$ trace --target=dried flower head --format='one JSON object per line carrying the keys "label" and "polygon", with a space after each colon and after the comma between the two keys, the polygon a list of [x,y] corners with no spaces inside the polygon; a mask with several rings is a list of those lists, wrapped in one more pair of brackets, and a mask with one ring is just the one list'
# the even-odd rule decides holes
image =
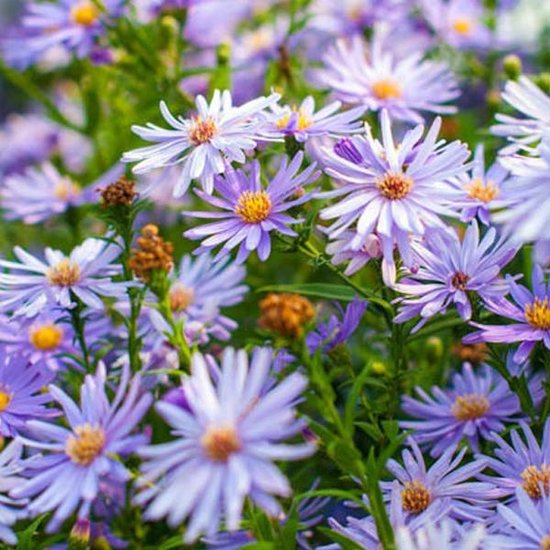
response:
{"label": "dried flower head", "polygon": [[153,224],[148,224],[142,228],[141,235],[137,240],[137,248],[133,249],[131,257],[128,263],[131,270],[135,273],[137,277],[147,282],[149,281],[153,272],[158,270],[168,272],[173,268],[173,244],[165,241],[159,234],[159,230],[157,226]]}
{"label": "dried flower head", "polygon": [[315,315],[315,310],[310,301],[300,295],[288,293],[279,293],[281,294],[269,293],[260,303],[261,314],[259,322],[259,327],[276,332],[284,336],[295,338],[302,334],[304,325],[313,319]]}
{"label": "dried flower head", "polygon": [[476,365],[484,362],[488,356],[488,346],[483,342],[472,344],[457,343],[452,349],[452,353],[462,362],[468,362]]}
{"label": "dried flower head", "polygon": [[101,203],[104,208],[119,206],[130,206],[137,198],[138,194],[135,190],[135,182],[126,178],[125,176],[121,176],[117,181],[108,185],[108,186],[101,190]]}

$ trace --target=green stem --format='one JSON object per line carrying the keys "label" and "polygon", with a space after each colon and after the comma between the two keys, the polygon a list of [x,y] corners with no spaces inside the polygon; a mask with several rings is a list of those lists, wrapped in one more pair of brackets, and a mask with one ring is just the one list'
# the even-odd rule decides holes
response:
{"label": "green stem", "polygon": [[66,118],[51,99],[35,84],[24,74],[13,69],[0,60],[0,75],[13,85],[21,90],[29,97],[43,106],[51,119],[61,125],[82,134],[86,134],[83,128]]}
{"label": "green stem", "polygon": [[85,327],[85,320],[81,314],[84,308],[84,306],[78,297],[71,292],[71,299],[76,305],[72,308],[68,310],[71,318],[71,321],[75,335],[81,350],[83,360],[83,364],[87,372],[90,372],[91,368],[89,351],[85,339],[84,331]]}
{"label": "green stem", "polygon": [[191,362],[191,350],[185,338],[182,324],[177,322],[174,317],[170,303],[169,294],[166,290],[162,296],[157,296],[159,300],[159,310],[165,320],[169,325],[171,333],[169,337],[171,343],[178,351],[180,366],[186,365],[189,366]]}

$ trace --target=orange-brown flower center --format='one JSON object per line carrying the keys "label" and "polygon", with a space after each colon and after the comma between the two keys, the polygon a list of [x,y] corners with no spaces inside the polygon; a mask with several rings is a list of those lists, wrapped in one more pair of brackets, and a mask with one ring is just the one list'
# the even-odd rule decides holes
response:
{"label": "orange-brown flower center", "polygon": [[550,550],[550,535],[545,535],[541,540],[540,546],[540,550]]}
{"label": "orange-brown flower center", "polygon": [[460,271],[454,274],[451,279],[451,284],[455,289],[464,291],[470,278],[468,275]]}
{"label": "orange-brown flower center", "polygon": [[54,323],[49,323],[39,327],[31,327],[29,334],[29,338],[30,342],[36,349],[44,351],[50,351],[58,347],[62,340],[64,335],[63,329]]}
{"label": "orange-brown flower center", "polygon": [[524,311],[526,320],[532,327],[543,330],[550,330],[550,304],[548,298],[541,299],[535,298],[532,304],[527,304]]}
{"label": "orange-brown flower center", "polygon": [[183,284],[179,283],[175,283],[171,288],[169,294],[169,299],[171,310],[176,313],[183,311],[190,305],[193,303],[194,297],[194,292],[192,288],[186,288]]}
{"label": "orange-brown flower center", "polygon": [[414,184],[412,179],[402,173],[396,173],[388,172],[376,181],[376,186],[384,197],[390,200],[400,200],[409,194]]}
{"label": "orange-brown flower center", "polygon": [[241,195],[235,208],[235,212],[247,223],[259,223],[263,221],[269,216],[272,206],[271,200],[267,192],[263,190],[259,191],[244,191]]}
{"label": "orange-brown flower center", "polygon": [[223,426],[221,427],[210,427],[202,437],[201,442],[203,448],[207,456],[211,459],[218,462],[226,462],[232,454],[240,450],[241,443],[235,429],[230,426]]}
{"label": "orange-brown flower center", "polygon": [[523,481],[522,487],[529,496],[534,499],[541,499],[543,491],[547,497],[550,493],[550,467],[546,464],[542,464],[540,468],[533,465],[526,467],[521,474]]}
{"label": "orange-brown flower center", "polygon": [[73,22],[79,25],[84,26],[90,26],[95,23],[99,16],[99,11],[97,7],[90,1],[84,0],[75,5],[71,10],[71,18]]}
{"label": "orange-brown flower center", "polygon": [[47,278],[52,285],[67,287],[71,286],[78,282],[80,278],[80,270],[78,264],[65,257],[55,265],[50,268],[47,273]]}
{"label": "orange-brown flower center", "polygon": [[484,203],[489,203],[500,196],[500,190],[496,184],[493,181],[489,180],[485,182],[482,178],[476,178],[463,187],[467,191],[469,198],[478,200]]}
{"label": "orange-brown flower center", "polygon": [[456,398],[451,410],[456,419],[462,421],[474,420],[481,417],[486,414],[490,407],[490,404],[486,396],[479,394],[471,393],[473,394],[467,394],[461,395]]}
{"label": "orange-brown flower center", "polygon": [[216,135],[217,129],[214,120],[209,117],[203,120],[201,116],[197,116],[193,118],[189,132],[189,138],[193,144],[198,145],[208,142]]}
{"label": "orange-brown flower center", "polygon": [[90,465],[101,452],[105,444],[105,434],[102,428],[98,426],[93,426],[87,423],[74,429],[74,434],[68,437],[65,447],[65,452],[74,463],[84,466]]}
{"label": "orange-brown flower center", "polygon": [[372,84],[371,89],[374,96],[378,99],[382,100],[393,99],[399,99],[402,95],[402,90],[399,84],[394,80],[389,78],[385,78],[378,81]]}
{"label": "orange-brown flower center", "polygon": [[424,511],[428,507],[431,502],[431,491],[420,481],[414,480],[404,484],[404,488],[401,492],[401,500],[403,509],[413,514],[418,514]]}

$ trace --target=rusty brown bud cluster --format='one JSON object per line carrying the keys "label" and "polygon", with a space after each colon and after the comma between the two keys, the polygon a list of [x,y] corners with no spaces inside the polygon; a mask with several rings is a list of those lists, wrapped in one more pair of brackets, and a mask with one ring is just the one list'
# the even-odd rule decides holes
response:
{"label": "rusty brown bud cluster", "polygon": [[280,334],[287,337],[296,338],[302,334],[304,326],[315,317],[315,309],[311,302],[300,295],[287,293],[270,293],[265,298],[260,301],[260,305],[261,315],[258,323],[260,327]]}
{"label": "rusty brown bud cluster", "polygon": [[134,202],[138,195],[138,194],[135,190],[135,182],[126,178],[127,177],[122,176],[115,182],[108,185],[108,186],[101,190],[101,203],[103,207],[122,206],[129,206]]}
{"label": "rusty brown bud cluster", "polygon": [[152,224],[148,224],[142,228],[141,235],[137,240],[137,248],[133,249],[128,265],[137,277],[149,283],[153,271],[160,271],[169,272],[173,266],[173,244],[165,241],[159,234],[159,230],[157,226]]}
{"label": "rusty brown bud cluster", "polygon": [[484,362],[488,356],[488,349],[486,344],[484,343],[467,344],[459,343],[454,346],[451,352],[463,362],[468,362],[476,365]]}

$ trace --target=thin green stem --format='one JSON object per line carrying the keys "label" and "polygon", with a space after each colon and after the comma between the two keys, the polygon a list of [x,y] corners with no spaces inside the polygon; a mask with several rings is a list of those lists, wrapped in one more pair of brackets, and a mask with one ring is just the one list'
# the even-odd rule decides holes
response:
{"label": "thin green stem", "polygon": [[75,306],[68,310],[71,318],[71,322],[75,335],[77,341],[79,345],[82,355],[83,364],[87,372],[90,372],[91,368],[89,351],[86,343],[84,331],[85,331],[85,318],[82,317],[82,311],[84,310],[84,306],[78,297],[71,292],[71,298]]}

